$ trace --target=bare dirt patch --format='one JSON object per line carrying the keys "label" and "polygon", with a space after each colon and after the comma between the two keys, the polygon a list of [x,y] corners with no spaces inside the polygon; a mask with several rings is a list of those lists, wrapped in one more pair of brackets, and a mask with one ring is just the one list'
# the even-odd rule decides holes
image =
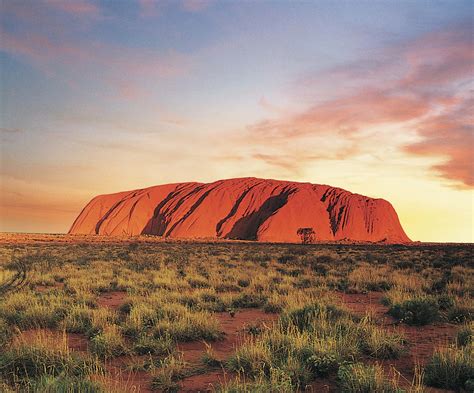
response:
{"label": "bare dirt patch", "polygon": [[114,310],[118,309],[127,299],[127,292],[123,291],[114,291],[110,292],[106,292],[100,295],[97,299],[97,304],[101,307],[108,308]]}
{"label": "bare dirt patch", "polygon": [[338,293],[339,296],[343,304],[354,314],[358,316],[365,316],[367,313],[374,317],[377,322],[381,324],[391,324],[395,322],[393,318],[387,314],[389,308],[380,303],[384,296],[384,292],[369,292],[366,294],[356,294]]}
{"label": "bare dirt patch", "polygon": [[235,377],[235,375],[231,373],[227,372],[223,369],[218,370],[210,371],[206,373],[191,376],[181,381],[180,385],[180,392],[214,392],[220,385],[224,385]]}

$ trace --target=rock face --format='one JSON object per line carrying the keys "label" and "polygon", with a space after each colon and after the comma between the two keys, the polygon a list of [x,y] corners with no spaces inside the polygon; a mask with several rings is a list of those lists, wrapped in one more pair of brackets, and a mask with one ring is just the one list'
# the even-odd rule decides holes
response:
{"label": "rock face", "polygon": [[382,199],[374,199],[325,185],[249,178],[239,178],[219,181],[207,184],[199,183],[183,183],[162,185],[137,190],[97,196],[86,205],[73,224],[69,233],[75,234],[130,235],[148,234],[178,238],[219,238],[253,240],[273,242],[301,242],[300,236],[296,233],[299,228],[313,228],[316,241],[331,241],[338,240],[400,243],[410,241],[401,226],[397,214],[390,203]]}

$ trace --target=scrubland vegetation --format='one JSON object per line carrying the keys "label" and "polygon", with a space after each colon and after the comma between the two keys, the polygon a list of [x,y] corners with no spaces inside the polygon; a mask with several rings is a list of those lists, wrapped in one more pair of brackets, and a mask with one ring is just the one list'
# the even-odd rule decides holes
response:
{"label": "scrubland vegetation", "polygon": [[[125,242],[5,243],[1,245],[0,322],[0,392],[103,392],[205,390],[225,392],[284,392],[307,391],[376,392],[422,392],[430,386],[455,391],[474,392],[473,315],[474,274],[472,246],[440,245],[389,246],[375,245],[289,245],[240,243],[148,242],[142,238]],[[192,358],[187,349],[199,344],[203,344],[201,352]],[[248,316],[238,333],[228,330]],[[206,376],[216,375],[211,384],[203,382]]]}

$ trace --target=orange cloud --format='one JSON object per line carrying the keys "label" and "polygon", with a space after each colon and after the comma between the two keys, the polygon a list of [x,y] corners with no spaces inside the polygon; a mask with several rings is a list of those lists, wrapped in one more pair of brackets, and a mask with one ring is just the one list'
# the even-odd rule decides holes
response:
{"label": "orange cloud", "polygon": [[374,89],[361,92],[352,96],[337,99],[312,107],[301,113],[287,119],[271,121],[267,120],[250,127],[251,131],[257,136],[284,138],[298,137],[320,133],[331,134],[336,133],[346,135],[354,134],[362,128],[371,125],[386,123],[407,121],[424,115],[430,108],[418,98],[408,95],[392,95],[383,91]]}
{"label": "orange cloud", "polygon": [[[313,154],[303,154],[307,161],[327,158],[346,159],[358,154],[370,153],[373,148],[371,144],[377,138],[368,139],[367,130],[374,130],[377,126],[382,131],[388,127],[396,126],[416,132],[421,140],[398,148],[413,155],[437,158],[441,160],[431,169],[444,178],[464,187],[473,187],[474,164],[472,159],[473,137],[472,104],[465,99],[465,91],[471,77],[474,61],[470,29],[460,29],[430,34],[402,46],[389,49],[372,68],[365,62],[355,64],[353,69],[347,66],[325,72],[320,81],[323,86],[329,74],[342,76],[341,84],[347,78],[349,87],[329,94],[327,98],[316,97],[317,103],[297,114],[281,116],[275,119],[268,119],[249,126],[247,140],[253,140],[253,145],[278,148],[271,160],[259,152],[255,156],[275,166],[291,168],[287,155],[289,147],[304,144]],[[317,85],[318,75],[309,78],[311,87],[319,91]],[[310,141],[331,141],[331,145],[312,143]],[[302,93],[308,84],[300,80]],[[298,162],[302,155],[297,155],[292,162]]]}
{"label": "orange cloud", "polygon": [[472,26],[432,33],[422,37],[411,44],[405,52],[404,56],[409,67],[409,71],[400,82],[401,87],[408,89],[427,87],[428,88],[437,88],[450,84],[454,81],[472,77],[474,60],[474,51],[472,37]]}
{"label": "orange cloud", "polygon": [[251,156],[255,159],[261,160],[270,165],[280,167],[288,171],[293,173],[297,173],[300,168],[300,162],[297,162],[293,157],[289,156],[277,156],[270,154],[256,153]]}
{"label": "orange cloud", "polygon": [[423,139],[419,142],[406,146],[404,151],[421,156],[438,156],[442,158],[443,162],[433,165],[432,169],[444,178],[456,180],[460,186],[469,187],[474,187],[474,125],[472,111],[474,104],[474,98],[467,98],[454,108],[440,115],[430,117],[418,125],[418,133]]}

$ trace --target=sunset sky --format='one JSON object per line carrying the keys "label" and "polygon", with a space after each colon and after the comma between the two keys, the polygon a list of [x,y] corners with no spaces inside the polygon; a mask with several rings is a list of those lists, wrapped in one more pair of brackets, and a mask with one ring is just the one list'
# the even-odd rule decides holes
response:
{"label": "sunset sky", "polygon": [[0,103],[1,148],[0,231],[43,232],[66,232],[84,205],[95,195],[180,181],[207,181],[248,176],[328,184],[373,197],[387,198],[395,207],[405,230],[412,240],[474,242],[473,31],[474,1],[250,1],[54,0],[1,0],[0,53],[1,68]]}

